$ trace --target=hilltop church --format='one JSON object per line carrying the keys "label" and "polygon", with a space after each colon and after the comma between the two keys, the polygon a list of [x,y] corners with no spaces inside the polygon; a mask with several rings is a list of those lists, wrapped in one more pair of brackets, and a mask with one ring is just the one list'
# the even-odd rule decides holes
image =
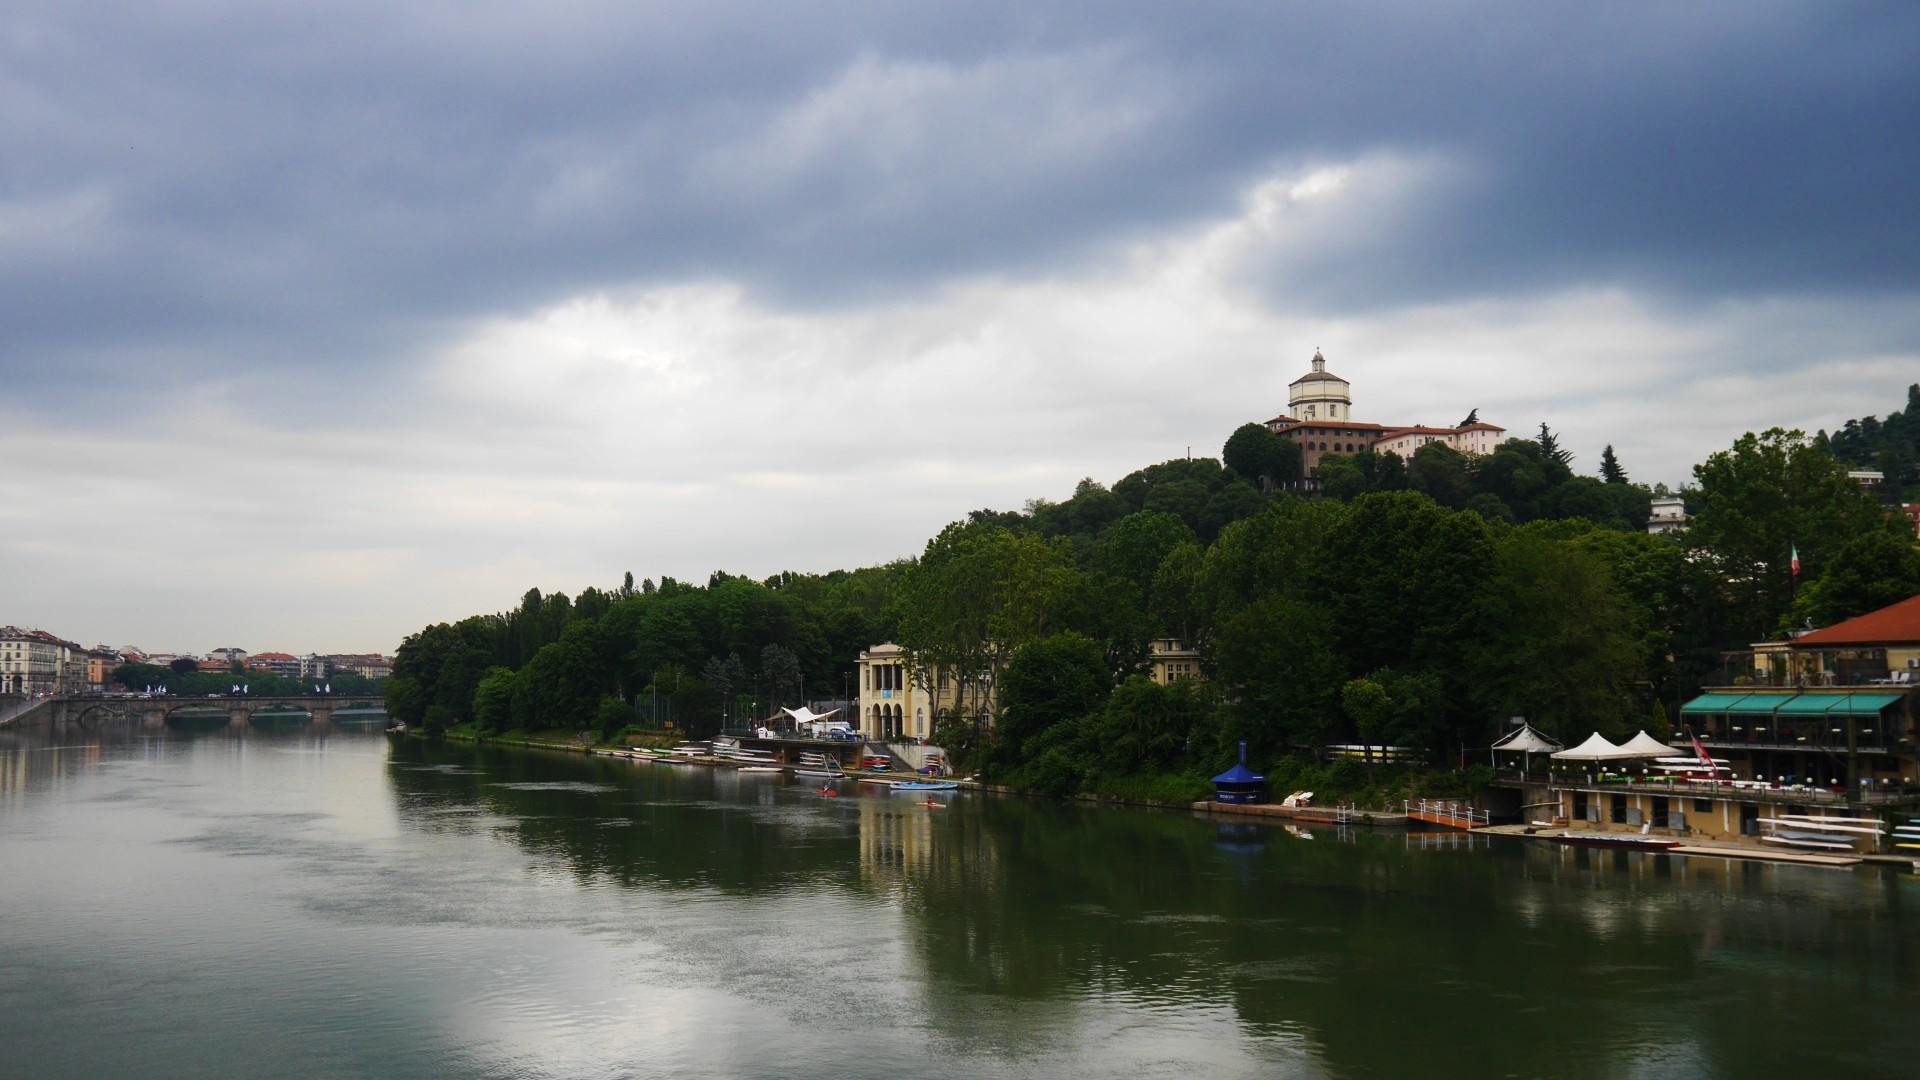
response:
{"label": "hilltop church", "polygon": [[1357,422],[1352,419],[1350,383],[1327,371],[1325,358],[1317,349],[1312,359],[1312,370],[1290,384],[1288,413],[1265,422],[1270,431],[1301,445],[1303,474],[1312,477],[1321,458],[1329,454],[1351,455],[1364,451],[1389,452],[1409,460],[1420,446],[1439,441],[1464,454],[1489,454],[1505,437],[1505,428],[1480,421],[1458,427],[1397,426]]}

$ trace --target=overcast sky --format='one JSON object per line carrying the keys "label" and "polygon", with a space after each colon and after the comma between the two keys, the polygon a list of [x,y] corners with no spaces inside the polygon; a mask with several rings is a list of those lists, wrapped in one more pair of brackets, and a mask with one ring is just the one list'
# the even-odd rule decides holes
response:
{"label": "overcast sky", "polygon": [[637,577],[833,570],[914,555],[941,526],[977,507],[1010,508],[1188,452],[1214,455],[1235,425],[1276,415],[1317,347],[1352,385],[1358,420],[1451,425],[1471,409],[1521,435],[1549,423],[1589,473],[1609,442],[1634,480],[1676,482],[1744,431],[1778,425],[1814,430],[1899,407],[1920,366],[1920,5],[1807,3],[879,4],[122,2],[13,0],[0,18],[0,619],[81,640],[171,650],[389,651],[422,624],[510,607],[528,586],[571,591]]}

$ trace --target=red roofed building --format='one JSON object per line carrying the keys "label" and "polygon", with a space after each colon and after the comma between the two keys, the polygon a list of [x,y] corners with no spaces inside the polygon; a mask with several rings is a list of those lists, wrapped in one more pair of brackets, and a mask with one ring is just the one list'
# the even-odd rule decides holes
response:
{"label": "red roofed building", "polygon": [[1304,475],[1313,476],[1321,459],[1328,454],[1351,455],[1367,451],[1392,453],[1409,460],[1420,447],[1438,441],[1464,454],[1489,454],[1505,437],[1505,428],[1481,422],[1450,428],[1362,423],[1352,420],[1350,383],[1327,371],[1324,356],[1316,350],[1310,372],[1290,384],[1288,413],[1265,422],[1269,430],[1301,446]]}
{"label": "red roofed building", "polygon": [[1826,628],[1805,633],[1786,641],[1755,646],[1756,669],[1779,667],[1774,657],[1789,656],[1787,670],[1797,678],[1811,677],[1845,686],[1882,680],[1898,685],[1920,685],[1920,595]]}
{"label": "red roofed building", "polygon": [[293,655],[277,652],[266,652],[250,655],[246,661],[246,665],[249,669],[270,672],[276,675],[297,679],[301,677],[301,664],[299,659]]}

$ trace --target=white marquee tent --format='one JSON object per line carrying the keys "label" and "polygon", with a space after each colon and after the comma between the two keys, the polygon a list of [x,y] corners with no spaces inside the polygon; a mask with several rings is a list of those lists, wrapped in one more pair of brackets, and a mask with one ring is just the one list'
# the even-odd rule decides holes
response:
{"label": "white marquee tent", "polygon": [[[1554,760],[1595,762],[1631,759],[1644,756],[1638,751],[1627,750],[1610,742],[1595,732],[1586,741],[1575,747],[1556,752],[1551,755]],[[1663,749],[1662,754],[1671,752]]]}
{"label": "white marquee tent", "polygon": [[1496,741],[1492,746],[1492,750],[1531,753],[1550,753],[1561,749],[1561,745],[1541,735],[1528,724],[1523,724],[1518,730]]}
{"label": "white marquee tent", "polygon": [[1632,739],[1620,746],[1622,753],[1632,751],[1632,756],[1640,758],[1660,758],[1673,756],[1675,752],[1672,747],[1662,743],[1642,730]]}

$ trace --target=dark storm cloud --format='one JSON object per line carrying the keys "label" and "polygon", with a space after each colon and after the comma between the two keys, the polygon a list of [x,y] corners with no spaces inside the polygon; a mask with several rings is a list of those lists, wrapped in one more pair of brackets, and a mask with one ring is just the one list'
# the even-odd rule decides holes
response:
{"label": "dark storm cloud", "polygon": [[64,1],[13,5],[0,36],[0,358],[11,387],[57,397],[83,379],[151,375],[214,378],[237,367],[348,367],[389,361],[474,315],[527,311],[565,295],[625,282],[738,279],[787,304],[839,305],[912,292],[970,273],[1029,274],[1100,258],[1112,243],[1232,210],[1248,185],[1272,173],[1382,154],[1446,163],[1398,212],[1339,230],[1259,271],[1275,294],[1348,310],[1598,283],[1704,296],[1912,290],[1920,155],[1920,9],[1910,5],[1207,5],[1203,6],[499,4],[149,7]]}

